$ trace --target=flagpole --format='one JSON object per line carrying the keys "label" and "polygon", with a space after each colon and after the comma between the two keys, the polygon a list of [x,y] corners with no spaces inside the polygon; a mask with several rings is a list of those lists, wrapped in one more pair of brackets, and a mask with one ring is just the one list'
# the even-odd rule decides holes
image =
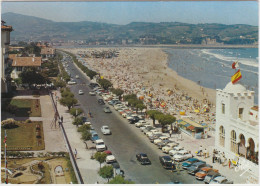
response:
{"label": "flagpole", "polygon": [[7,155],[6,150],[7,152],[6,146],[7,148],[6,142],[7,138],[6,129],[5,132],[5,183],[7,184],[8,183],[7,178],[7,162],[6,153]]}

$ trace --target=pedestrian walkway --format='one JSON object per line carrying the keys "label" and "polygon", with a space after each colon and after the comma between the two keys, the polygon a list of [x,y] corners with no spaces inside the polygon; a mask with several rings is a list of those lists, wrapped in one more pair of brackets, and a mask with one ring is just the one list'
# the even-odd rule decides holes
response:
{"label": "pedestrian walkway", "polygon": [[[212,161],[212,157],[215,141],[215,140],[214,136],[210,136],[210,138],[204,139],[195,139],[192,137],[184,133],[182,133],[182,137],[181,141],[179,138],[180,138],[179,134],[173,134],[172,137],[174,137],[179,144],[179,146],[183,146],[185,150],[191,151],[195,158],[205,161],[207,162],[205,163],[212,165],[214,169],[215,169],[219,170],[220,174],[226,177],[232,181],[236,184],[245,184],[247,179],[251,174],[248,172],[243,173],[246,170],[240,170],[236,171],[234,167],[229,168],[228,163],[224,166],[223,165],[216,162],[214,164]],[[204,158],[203,154],[202,156],[203,157],[197,156],[195,152],[199,150],[200,146],[202,146],[202,149],[205,150],[205,147],[209,152],[209,157],[205,158]]]}
{"label": "pedestrian walkway", "polygon": [[[77,128],[76,126],[72,124],[73,120],[73,118],[69,113],[66,107],[63,106],[58,103],[57,107],[59,112],[60,116],[63,116],[63,125],[70,143],[71,147],[74,153],[75,148],[77,150],[77,154],[76,161],[82,177],[84,184],[95,184],[97,181],[102,184],[107,182],[107,180],[99,176],[98,173],[100,167],[99,162],[96,161],[91,159],[91,155],[95,153],[96,151],[94,150],[86,149],[86,145],[84,143],[80,138],[81,138],[81,134],[77,132]],[[57,96],[59,97],[61,96],[59,92],[57,90]]]}

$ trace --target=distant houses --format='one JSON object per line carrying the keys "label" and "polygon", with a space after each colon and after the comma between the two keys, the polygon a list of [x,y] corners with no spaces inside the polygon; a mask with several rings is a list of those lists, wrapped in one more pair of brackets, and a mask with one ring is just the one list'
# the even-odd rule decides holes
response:
{"label": "distant houses", "polygon": [[41,54],[42,58],[51,58],[55,56],[55,49],[54,48],[46,47],[41,49]]}

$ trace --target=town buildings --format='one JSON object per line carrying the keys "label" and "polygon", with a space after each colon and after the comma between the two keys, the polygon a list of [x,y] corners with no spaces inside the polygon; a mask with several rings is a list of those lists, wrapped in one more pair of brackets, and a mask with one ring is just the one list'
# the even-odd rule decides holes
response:
{"label": "town buildings", "polygon": [[1,23],[1,93],[7,93],[8,91],[9,83],[8,79],[9,79],[8,73],[6,73],[8,67],[10,67],[10,65],[8,62],[8,53],[10,41],[10,34],[13,30],[12,26],[7,26],[3,20]]}
{"label": "town buildings", "polygon": [[259,131],[258,110],[258,106],[254,106],[254,91],[247,90],[244,86],[239,83],[232,84],[230,81],[223,90],[217,89],[216,102],[216,125],[215,148],[219,151],[224,153],[226,158],[232,160],[238,159],[239,163],[243,163],[243,168],[247,169],[248,166],[250,170],[254,175],[258,176],[259,169],[258,162],[259,140]]}

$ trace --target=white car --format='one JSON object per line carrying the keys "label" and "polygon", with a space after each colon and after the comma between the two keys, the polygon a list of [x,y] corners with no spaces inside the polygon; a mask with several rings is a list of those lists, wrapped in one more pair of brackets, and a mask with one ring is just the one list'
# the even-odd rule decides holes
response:
{"label": "white car", "polygon": [[96,95],[95,92],[89,92],[89,95],[94,96]]}
{"label": "white car", "polygon": [[79,90],[78,94],[81,95],[83,95],[85,93],[81,90]]}
{"label": "white car", "polygon": [[171,150],[178,145],[177,143],[173,142],[172,143],[168,143],[167,145],[162,148],[162,151],[165,153],[169,153],[170,149]]}
{"label": "white car", "polygon": [[135,122],[135,126],[138,127],[145,126],[143,125],[147,124],[147,122],[143,120],[139,120],[136,124]]}
{"label": "white car", "polygon": [[106,145],[105,145],[103,140],[101,139],[97,139],[99,140],[95,140],[96,148],[97,151],[100,152],[107,150],[106,149]]}
{"label": "white car", "polygon": [[173,160],[176,161],[181,161],[186,160],[190,158],[192,158],[192,154],[191,154],[186,150],[182,150],[180,151],[173,156]]}
{"label": "white car", "polygon": [[68,81],[68,85],[73,85],[77,83],[74,81]]}
{"label": "white car", "polygon": [[176,146],[173,148],[174,149],[169,151],[169,155],[173,156],[179,152],[179,151],[184,150],[184,147]]}
{"label": "white car", "polygon": [[151,127],[151,125],[149,124],[147,124],[142,127],[140,127],[141,131],[144,132],[142,131],[148,127]]}
{"label": "white car", "polygon": [[111,134],[111,132],[108,126],[102,126],[101,128],[101,132],[105,135],[107,135]]}
{"label": "white car", "polygon": [[167,140],[169,138],[166,136],[160,136],[159,138],[154,140],[154,144],[157,144],[163,141],[163,140]]}
{"label": "white car", "polygon": [[209,182],[209,184],[233,184],[233,181],[228,180],[226,177],[222,176],[218,176],[216,177]]}
{"label": "white car", "polygon": [[106,158],[106,163],[111,163],[116,162],[116,159],[114,155],[108,155]]}

